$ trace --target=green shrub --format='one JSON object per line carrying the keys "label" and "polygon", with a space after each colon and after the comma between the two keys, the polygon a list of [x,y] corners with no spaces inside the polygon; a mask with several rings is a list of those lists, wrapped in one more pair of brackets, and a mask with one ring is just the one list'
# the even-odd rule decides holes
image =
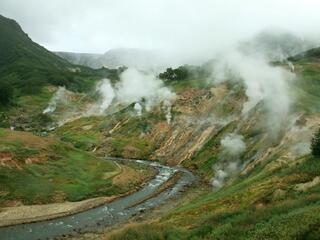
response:
{"label": "green shrub", "polygon": [[188,78],[188,69],[184,66],[180,66],[180,67],[175,69],[169,68],[167,68],[165,72],[159,74],[159,78],[165,80],[183,80]]}
{"label": "green shrub", "polygon": [[313,155],[316,156],[320,156],[320,128],[314,136],[311,143],[311,150]]}

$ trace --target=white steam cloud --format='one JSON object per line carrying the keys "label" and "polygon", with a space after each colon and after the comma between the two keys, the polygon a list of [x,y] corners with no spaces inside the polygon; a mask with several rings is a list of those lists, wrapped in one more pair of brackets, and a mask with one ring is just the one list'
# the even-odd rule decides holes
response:
{"label": "white steam cloud", "polygon": [[239,169],[239,160],[241,155],[246,149],[246,145],[242,137],[244,136],[233,133],[225,136],[221,141],[221,150],[219,156],[219,161],[214,167],[215,176],[212,180],[212,186],[217,189],[221,188],[225,182],[228,177],[234,173]]}
{"label": "white steam cloud", "polygon": [[279,131],[282,125],[285,121],[290,111],[291,101],[289,87],[289,83],[294,77],[293,73],[281,67],[273,66],[269,63],[267,59],[263,57],[245,55],[237,51],[232,51],[223,55],[218,62],[213,72],[213,77],[216,82],[222,82],[230,79],[243,81],[246,88],[246,95],[248,96],[248,100],[244,105],[242,110],[243,114],[247,113],[260,102],[263,101],[268,111],[267,125],[275,132]]}
{"label": "white steam cloud", "polygon": [[[94,103],[90,104],[84,108],[87,110],[80,110],[79,107],[66,112],[58,124],[60,125],[84,116],[95,116],[104,115],[107,111],[111,104],[129,104],[134,103],[133,109],[138,116],[142,116],[143,110],[150,111],[152,108],[160,105],[166,117],[168,123],[170,124],[172,118],[171,111],[172,103],[176,97],[175,93],[171,91],[168,87],[164,86],[164,82],[153,75],[135,69],[129,68],[120,75],[120,80],[114,87],[111,83],[109,79],[103,79],[97,83],[95,90],[98,96],[98,100]],[[66,103],[66,90],[64,87],[60,87],[53,96],[48,105],[43,111],[43,113],[52,113],[56,110],[58,103]]]}
{"label": "white steam cloud", "polygon": [[172,107],[171,102],[167,100],[165,100],[164,103],[163,108],[166,114],[165,116],[168,124],[170,124],[172,119],[172,115],[171,111]]}
{"label": "white steam cloud", "polygon": [[225,138],[221,140],[221,145],[223,154],[228,154],[228,156],[236,157],[244,152],[246,148],[246,145],[244,141],[243,140],[243,136],[241,135],[236,134],[232,133],[233,134],[228,134]]}
{"label": "white steam cloud", "polygon": [[108,79],[104,79],[97,84],[96,90],[100,95],[100,101],[92,106],[90,108],[85,115],[103,115],[113,101],[120,103],[128,104],[135,103],[134,109],[139,117],[142,113],[144,107],[146,111],[150,111],[154,107],[161,104],[166,116],[168,124],[171,120],[171,105],[176,96],[170,89],[166,87],[162,81],[153,75],[139,71],[133,68],[129,68],[120,75],[120,81],[113,87]]}
{"label": "white steam cloud", "polygon": [[134,111],[135,110],[137,115],[140,116],[142,115],[142,109],[143,109],[140,103],[135,103],[134,107]]}
{"label": "white steam cloud", "polygon": [[291,128],[287,133],[288,137],[287,139],[287,143],[289,140],[291,144],[288,150],[288,156],[292,159],[296,159],[303,156],[307,155],[311,153],[311,140],[313,136],[314,131],[313,131],[312,127],[309,125],[303,127],[295,126],[291,127]]}
{"label": "white steam cloud", "polygon": [[116,86],[117,97],[118,101],[125,103],[130,103],[134,102],[145,101],[145,106],[147,111],[156,105],[165,100],[168,104],[175,99],[175,95],[169,88],[165,87],[162,81],[151,74],[144,73],[133,68],[130,68],[123,72],[120,77],[120,82]]}
{"label": "white steam cloud", "polygon": [[107,79],[103,79],[97,84],[96,89],[100,96],[100,100],[92,106],[90,108],[85,115],[89,115],[87,116],[94,115],[100,115],[104,113],[110,105],[112,102],[115,96],[115,93],[113,88],[109,80]]}
{"label": "white steam cloud", "polygon": [[66,91],[65,87],[59,87],[58,89],[53,96],[50,101],[48,105],[43,111],[44,114],[51,113],[55,111],[57,107],[57,104],[61,102],[65,102],[66,101],[66,97],[65,95]]}
{"label": "white steam cloud", "polygon": [[220,164],[222,163],[217,164],[214,169],[215,171],[215,175],[211,183],[213,187],[217,189],[221,188],[224,184],[226,180],[229,176],[235,172],[236,172],[239,167],[237,162],[232,162],[225,164]]}

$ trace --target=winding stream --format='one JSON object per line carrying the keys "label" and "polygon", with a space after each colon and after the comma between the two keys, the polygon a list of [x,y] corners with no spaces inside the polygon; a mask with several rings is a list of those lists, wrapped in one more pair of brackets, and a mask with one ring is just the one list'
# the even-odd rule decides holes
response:
{"label": "winding stream", "polygon": [[[0,227],[0,240],[27,240],[52,239],[59,236],[68,235],[73,235],[96,230],[100,228],[111,226],[124,221],[136,215],[154,207],[177,195],[188,185],[195,181],[194,175],[189,171],[185,169],[176,167],[170,167],[162,165],[156,162],[137,160],[107,158],[116,161],[133,161],[141,164],[145,164],[153,167],[158,170],[158,174],[148,183],[141,189],[132,194],[115,200],[111,202],[95,208],[71,215],[50,220],[4,227]],[[157,191],[161,185],[168,181],[176,172],[182,172],[181,176],[172,186],[153,196]]]}

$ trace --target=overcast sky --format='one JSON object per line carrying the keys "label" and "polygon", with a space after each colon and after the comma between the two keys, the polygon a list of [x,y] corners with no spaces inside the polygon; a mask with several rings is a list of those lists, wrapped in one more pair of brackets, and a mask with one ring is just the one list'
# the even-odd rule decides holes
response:
{"label": "overcast sky", "polygon": [[265,28],[275,27],[292,31],[302,36],[306,34],[318,35],[320,30],[320,0],[196,0],[70,0],[56,0],[52,1],[36,0],[0,0],[0,14],[18,21],[19,23],[32,39],[51,50],[82,52],[93,52],[102,53],[113,48],[122,47],[156,49],[180,52],[191,51],[201,53],[225,47],[237,40],[247,38]]}

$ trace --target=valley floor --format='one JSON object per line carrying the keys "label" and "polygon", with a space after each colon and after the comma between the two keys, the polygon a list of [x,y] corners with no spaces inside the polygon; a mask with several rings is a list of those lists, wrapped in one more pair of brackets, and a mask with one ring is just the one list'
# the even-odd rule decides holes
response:
{"label": "valley floor", "polygon": [[115,195],[108,197],[102,197],[92,198],[80,201],[72,202],[66,202],[46,204],[34,205],[25,205],[13,207],[6,207],[0,209],[0,227],[5,226],[48,220],[70,215],[88,210],[89,209],[97,207],[107,203],[113,201],[118,198],[131,194],[140,188],[153,177],[157,173],[151,168],[147,171],[144,169],[136,170],[125,165],[121,165],[117,164],[120,168],[121,172],[116,174],[116,175],[113,179],[113,184],[120,186],[128,184],[131,179],[135,179],[135,188],[134,188],[123,194]]}

